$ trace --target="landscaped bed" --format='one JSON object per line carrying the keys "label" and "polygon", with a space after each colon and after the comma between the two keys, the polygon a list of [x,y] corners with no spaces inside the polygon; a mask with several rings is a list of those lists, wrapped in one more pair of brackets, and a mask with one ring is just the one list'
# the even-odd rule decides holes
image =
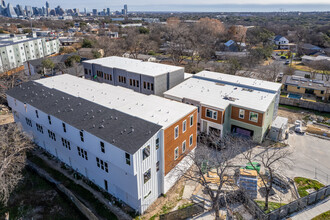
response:
{"label": "landscaped bed", "polygon": [[323,213],[311,219],[314,220],[329,220],[330,218],[330,210],[328,211]]}
{"label": "landscaped bed", "polygon": [[294,180],[298,190],[299,196],[302,197],[306,196],[310,193],[307,191],[315,191],[325,186],[323,184],[315,180],[310,179],[302,177],[295,177]]}
{"label": "landscaped bed", "polygon": [[[287,205],[284,203],[279,203],[273,202],[269,202],[268,205],[268,210],[264,212],[267,213],[271,212],[281,207],[282,206]],[[262,210],[264,210],[265,204],[265,202],[263,201],[256,201],[258,200],[255,201]]]}

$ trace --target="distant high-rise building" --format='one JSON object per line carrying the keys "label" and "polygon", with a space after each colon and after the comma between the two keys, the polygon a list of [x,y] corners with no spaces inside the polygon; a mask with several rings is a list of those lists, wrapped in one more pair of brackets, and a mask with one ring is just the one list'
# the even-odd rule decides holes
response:
{"label": "distant high-rise building", "polygon": [[49,4],[47,0],[46,2],[46,16],[49,16],[49,12],[50,12],[49,8]]}
{"label": "distant high-rise building", "polygon": [[128,11],[127,4],[125,4],[124,7],[124,9],[122,9],[122,13],[123,15],[127,15]]}
{"label": "distant high-rise building", "polygon": [[84,14],[87,15],[87,8],[84,8]]}
{"label": "distant high-rise building", "polygon": [[110,16],[110,8],[107,8],[107,16]]}
{"label": "distant high-rise building", "polygon": [[18,4],[16,7],[17,9],[17,13],[18,11],[17,15],[20,16],[25,16],[25,15],[24,7],[23,6]]}
{"label": "distant high-rise building", "polygon": [[9,3],[8,2],[7,11],[7,16],[13,18],[13,17],[17,17],[17,15],[15,11],[13,6]]}
{"label": "distant high-rise building", "polygon": [[97,9],[93,9],[92,12],[93,12],[93,16],[97,16]]}
{"label": "distant high-rise building", "polygon": [[28,17],[32,16],[32,7],[27,5],[25,6],[26,16],[30,16]]}
{"label": "distant high-rise building", "polygon": [[6,5],[4,0],[1,0],[1,6],[4,8],[6,8]]}

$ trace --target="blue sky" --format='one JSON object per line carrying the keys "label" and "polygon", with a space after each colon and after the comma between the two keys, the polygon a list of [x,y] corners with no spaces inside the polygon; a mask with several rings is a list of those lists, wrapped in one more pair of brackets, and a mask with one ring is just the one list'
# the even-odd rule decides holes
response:
{"label": "blue sky", "polygon": [[[329,4],[322,10],[330,10],[330,0],[316,0],[312,1],[308,0],[230,0],[232,1],[224,0],[159,0],[48,0],[52,8],[60,5],[64,8],[80,8],[81,10],[85,7],[89,9],[95,8],[99,9],[108,7],[112,10],[118,10],[122,8],[124,4],[128,4],[129,9],[136,10],[155,10],[160,9],[158,10],[175,9],[175,5],[180,5],[180,10],[185,10],[184,5],[210,5],[214,4],[218,5],[225,4],[245,4],[243,5],[252,4],[312,4]],[[24,5],[27,4],[40,7],[45,4],[45,0],[5,0],[6,3],[10,3],[15,5],[20,4]],[[210,6],[210,10],[212,10],[212,6]],[[208,9],[206,7],[204,10]],[[317,8],[313,10],[318,10]]]}

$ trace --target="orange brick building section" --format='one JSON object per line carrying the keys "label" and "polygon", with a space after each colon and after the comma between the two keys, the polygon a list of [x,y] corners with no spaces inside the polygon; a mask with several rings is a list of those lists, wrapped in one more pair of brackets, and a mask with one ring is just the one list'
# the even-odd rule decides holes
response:
{"label": "orange brick building section", "polygon": [[[192,112],[181,119],[164,130],[164,158],[165,176],[184,158],[184,156],[197,146],[197,109]],[[177,139],[175,139],[174,134],[175,126],[179,126],[179,135]],[[185,139],[186,141],[186,150],[184,154],[182,154],[182,144]],[[178,147],[179,149],[179,156],[176,160],[174,159],[175,155],[174,150]],[[187,123],[186,126],[186,130],[183,134],[182,130],[183,126],[182,124],[185,119]],[[192,133],[193,135],[193,142],[191,146],[189,146],[189,138]],[[193,124],[190,128],[190,116],[193,115]]]}
{"label": "orange brick building section", "polygon": [[[261,127],[262,127],[263,123],[263,118],[264,114],[253,111],[252,111],[245,109],[232,106],[231,117],[232,119],[243,122],[254,125]],[[258,114],[258,121],[256,122],[250,121],[249,118],[250,112],[253,112]],[[244,119],[239,118],[239,110],[241,109],[245,110]]]}

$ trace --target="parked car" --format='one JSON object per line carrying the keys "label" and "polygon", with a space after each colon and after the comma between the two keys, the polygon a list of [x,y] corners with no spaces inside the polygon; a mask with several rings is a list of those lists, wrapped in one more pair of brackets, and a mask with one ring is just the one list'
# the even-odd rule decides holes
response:
{"label": "parked car", "polygon": [[300,120],[296,120],[295,123],[295,132],[302,134],[304,133],[302,127],[302,121]]}
{"label": "parked car", "polygon": [[286,56],[282,56],[279,58],[283,59],[286,59]]}
{"label": "parked car", "polygon": [[288,60],[286,60],[285,65],[289,65],[290,63],[290,61]]}

